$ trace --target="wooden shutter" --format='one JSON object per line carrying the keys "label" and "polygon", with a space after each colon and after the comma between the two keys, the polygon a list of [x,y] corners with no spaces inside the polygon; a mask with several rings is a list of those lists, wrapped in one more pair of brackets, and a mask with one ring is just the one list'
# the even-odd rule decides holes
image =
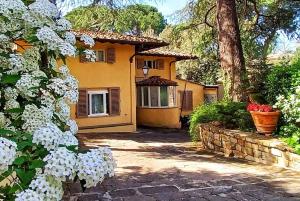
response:
{"label": "wooden shutter", "polygon": [[85,63],[90,61],[86,58],[86,54],[82,53],[80,53],[79,57],[80,63]]}
{"label": "wooden shutter", "polygon": [[181,96],[181,104],[182,104],[181,106],[183,111],[192,111],[193,109],[193,92],[191,91],[185,91],[185,93],[182,91],[180,92]]}
{"label": "wooden shutter", "polygon": [[80,117],[87,117],[88,115],[88,94],[86,89],[79,89],[79,97],[77,105],[77,115],[75,116]]}
{"label": "wooden shutter", "polygon": [[140,69],[144,67],[144,59],[142,59],[138,58],[137,60],[136,58],[136,65],[138,69]]}
{"label": "wooden shutter", "polygon": [[109,101],[110,115],[120,115],[120,89],[118,88],[110,88],[109,91]]}
{"label": "wooden shutter", "polygon": [[157,68],[161,70],[165,69],[164,68],[164,60],[163,59],[159,59],[155,61],[157,62]]}
{"label": "wooden shutter", "polygon": [[113,48],[108,48],[106,51],[106,62],[111,64],[115,63],[116,59],[115,49]]}

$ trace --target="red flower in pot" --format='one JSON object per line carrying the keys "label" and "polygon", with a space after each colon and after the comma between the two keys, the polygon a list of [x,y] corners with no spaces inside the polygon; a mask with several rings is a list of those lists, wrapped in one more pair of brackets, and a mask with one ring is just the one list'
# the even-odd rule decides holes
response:
{"label": "red flower in pot", "polygon": [[273,106],[267,105],[263,105],[251,103],[247,106],[247,110],[250,112],[257,130],[258,132],[267,135],[265,136],[270,136],[276,129],[280,114],[280,111],[277,110],[272,107]]}

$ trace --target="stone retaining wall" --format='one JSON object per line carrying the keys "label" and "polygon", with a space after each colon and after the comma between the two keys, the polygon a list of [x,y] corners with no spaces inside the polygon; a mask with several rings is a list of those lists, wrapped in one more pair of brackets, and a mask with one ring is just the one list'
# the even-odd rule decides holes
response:
{"label": "stone retaining wall", "polygon": [[214,152],[219,152],[223,153],[226,157],[231,157],[242,158],[247,160],[254,161],[266,164],[273,165],[277,165],[282,167],[286,167],[294,169],[300,170],[300,155],[293,153],[293,150],[289,147],[283,142],[275,138],[248,132],[244,132],[237,130],[230,130],[217,127],[211,124],[199,124],[199,132],[200,142],[203,147]]}

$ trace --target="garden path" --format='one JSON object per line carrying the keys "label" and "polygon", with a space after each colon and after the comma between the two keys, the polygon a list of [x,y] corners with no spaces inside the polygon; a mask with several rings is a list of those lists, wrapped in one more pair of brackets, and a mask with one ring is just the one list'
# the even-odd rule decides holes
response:
{"label": "garden path", "polygon": [[127,134],[114,133],[112,134],[84,134],[79,135],[81,142],[83,148],[88,147],[94,147],[106,145],[111,147],[118,164],[115,177],[107,180],[101,185],[87,190],[83,193],[80,188],[79,184],[68,185],[66,186],[68,193],[65,200],[80,201],[112,200],[115,201],[175,201],[179,200],[190,201],[256,201],[260,200],[285,201],[289,201],[300,200],[300,172],[260,164],[242,160],[226,158],[220,155],[210,153],[195,147],[195,144],[191,143],[185,131],[177,130],[147,129],[142,129],[135,133]]}

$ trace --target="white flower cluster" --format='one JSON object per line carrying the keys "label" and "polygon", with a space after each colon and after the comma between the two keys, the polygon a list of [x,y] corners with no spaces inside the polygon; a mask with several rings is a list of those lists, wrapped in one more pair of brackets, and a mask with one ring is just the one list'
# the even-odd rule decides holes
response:
{"label": "white flower cluster", "polygon": [[51,153],[48,155],[43,159],[46,163],[44,173],[45,171],[45,174],[54,176],[57,179],[61,181],[65,181],[67,178],[72,179],[73,179],[76,173],[75,169],[76,165],[76,157],[75,153],[71,152],[67,148],[63,147],[59,147],[55,150],[49,152]]}
{"label": "white flower cluster", "polygon": [[32,105],[26,105],[23,113],[21,116],[21,117],[24,122],[23,126],[21,127],[25,130],[29,132],[33,132],[37,129],[41,127],[46,125],[47,123],[51,123],[51,120],[53,115],[53,111],[50,109],[46,107],[43,107],[39,108],[35,105],[31,104]]}
{"label": "white flower cluster", "polygon": [[77,169],[78,171],[77,176],[78,174],[79,179],[87,181],[86,182],[85,187],[89,188],[97,185],[97,183],[102,182],[106,174],[107,175],[112,176],[114,171],[115,166],[115,162],[113,158],[109,156],[108,151],[105,151],[106,148],[100,148],[98,149],[94,149],[84,154],[79,154],[78,157],[78,165]]}
{"label": "white flower cluster", "polygon": [[44,72],[38,70],[30,73],[26,73],[22,75],[20,79],[18,80],[16,84],[16,88],[19,90],[21,95],[26,98],[33,98],[37,96],[39,91],[39,88],[41,80],[47,78],[47,77]]}
{"label": "white flower cluster", "polygon": [[[103,180],[105,176],[113,176],[116,164],[109,149],[105,148],[92,150],[85,154],[77,154],[68,146],[73,146],[78,149],[78,141],[75,135],[78,131],[78,127],[75,121],[70,118],[70,103],[75,104],[78,99],[78,80],[70,74],[68,67],[63,65],[57,73],[57,60],[76,55],[76,37],[71,31],[71,23],[65,19],[59,17],[59,12],[55,5],[48,0],[36,0],[27,7],[22,0],[0,0],[0,15],[4,16],[5,20],[0,20],[0,61],[1,65],[0,82],[3,76],[9,76],[17,79],[15,85],[3,83],[0,95],[1,108],[5,110],[20,108],[14,113],[0,112],[0,128],[26,133],[23,138],[34,143],[32,150],[36,149],[36,145],[41,145],[48,151],[48,155],[42,159],[46,166],[36,169],[37,174],[31,182],[28,189],[16,194],[16,201],[54,201],[61,200],[63,195],[62,181],[73,178],[78,173],[79,177],[86,180],[86,187],[94,186]],[[16,157],[25,154],[17,151],[17,144],[11,140],[0,137],[0,174],[10,168]],[[21,39],[32,46],[19,53],[12,52],[11,44],[17,39]],[[87,35],[82,35],[80,39],[85,45],[91,47],[95,44],[93,39]],[[84,52],[91,61],[96,59],[94,51],[88,50]],[[21,119],[24,125],[19,125]],[[22,114],[18,113],[24,108]]]}
{"label": "white flower cluster", "polygon": [[274,105],[279,108],[280,108],[282,113],[283,113],[284,118],[289,122],[300,122],[300,87],[299,85],[296,89],[294,94],[290,94],[286,97],[285,97],[281,95],[277,97],[277,103]]}
{"label": "white flower cluster", "polygon": [[85,50],[84,49],[84,53],[85,55],[87,60],[93,62],[97,61],[96,60],[96,56],[95,51],[91,50],[87,50],[89,49]]}
{"label": "white flower cluster", "polygon": [[36,33],[38,39],[47,45],[50,50],[59,50],[62,55],[69,56],[75,56],[76,52],[76,50],[74,46],[60,38],[57,33],[50,28],[51,27],[44,26],[37,31],[37,35]]}
{"label": "white flower cluster", "polygon": [[64,18],[60,18],[62,19],[58,19],[57,22],[56,20],[57,26],[53,28],[59,31],[68,31],[72,29],[72,26],[70,22]]}
{"label": "white flower cluster", "polygon": [[43,197],[43,201],[53,201],[53,200],[57,201],[61,200],[61,199],[63,195],[63,191],[62,182],[59,181],[54,178],[55,177],[44,175],[38,175],[35,180],[34,180],[30,183],[29,187],[37,193],[42,197]]}
{"label": "white flower cluster", "polygon": [[36,1],[28,6],[31,11],[38,13],[42,16],[46,16],[51,18],[58,17],[59,13],[59,11],[56,6],[47,0],[36,0]]}
{"label": "white flower cluster", "polygon": [[68,103],[63,99],[62,98],[60,99],[56,102],[56,108],[55,112],[60,119],[61,121],[66,122],[70,117],[70,107]]}
{"label": "white flower cluster", "polygon": [[0,159],[1,157],[0,164],[0,174],[4,172],[8,169],[8,166],[12,164],[15,159],[16,155],[17,144],[16,143],[5,138],[0,137]]}
{"label": "white flower cluster", "polygon": [[23,70],[23,66],[25,61],[23,57],[21,56],[23,55],[17,54],[10,54],[10,56],[9,61],[11,66],[10,67],[11,70],[7,73],[12,74],[16,74],[21,71]]}
{"label": "white flower cluster", "polygon": [[51,123],[47,123],[44,127],[39,127],[38,129],[34,131],[33,136],[33,143],[40,144],[42,144],[47,150],[51,150],[58,147],[63,133],[62,132],[55,124]]}
{"label": "white flower cluster", "polygon": [[13,0],[15,1],[7,0],[0,0],[0,13],[7,17],[11,16],[12,15],[24,12],[27,8],[26,7],[22,1],[23,0]]}
{"label": "white flower cluster", "polygon": [[32,190],[28,189],[26,190],[21,192],[16,195],[16,197],[15,201],[43,201],[44,196],[39,195],[38,193]]}
{"label": "white flower cluster", "polygon": [[93,39],[93,38],[86,34],[82,34],[80,38],[81,42],[82,40],[84,44],[88,46],[93,47],[95,44],[94,40]]}
{"label": "white flower cluster", "polygon": [[78,130],[78,128],[77,124],[75,120],[71,120],[71,119],[67,121],[66,124],[69,128],[69,130],[72,134],[76,135],[74,134],[77,134]]}
{"label": "white flower cluster", "polygon": [[69,146],[78,146],[78,141],[77,139],[72,132],[68,131],[67,131],[63,133],[60,139],[59,145],[60,143],[60,145]]}
{"label": "white flower cluster", "polygon": [[71,32],[66,32],[64,37],[66,41],[67,42],[73,45],[77,44],[76,43],[76,39],[75,35]]}

